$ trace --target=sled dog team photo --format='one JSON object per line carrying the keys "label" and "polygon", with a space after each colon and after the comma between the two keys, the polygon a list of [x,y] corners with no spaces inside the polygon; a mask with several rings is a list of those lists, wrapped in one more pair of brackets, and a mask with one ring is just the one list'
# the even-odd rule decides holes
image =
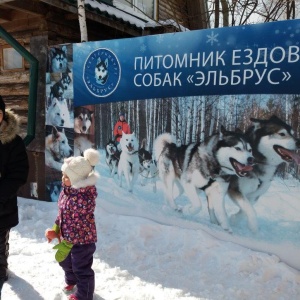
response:
{"label": "sled dog team photo", "polygon": [[[156,184],[159,180],[161,190],[167,205],[177,213],[184,215],[196,215],[203,209],[199,195],[199,190],[203,191],[206,197],[209,216],[211,223],[219,225],[228,232],[232,232],[230,221],[225,208],[226,197],[230,198],[238,207],[239,211],[234,217],[246,218],[249,229],[253,232],[258,231],[258,224],[254,204],[263,194],[267,192],[278,168],[283,163],[288,163],[294,161],[298,166],[300,162],[300,156],[295,152],[300,146],[300,141],[294,135],[292,128],[278,117],[273,116],[268,119],[259,119],[251,118],[252,124],[244,133],[240,130],[230,131],[221,125],[220,132],[212,135],[202,142],[192,143],[178,146],[176,138],[169,133],[162,133],[153,140],[153,151],[147,151],[145,146],[146,140],[142,140],[139,148],[139,142],[135,134],[123,134],[120,141],[121,151],[117,150],[116,142],[109,140],[105,146],[106,163],[109,169],[112,178],[117,174],[120,186],[132,193],[139,176],[141,186],[145,186],[147,178],[152,178],[153,190],[156,194]],[[188,198],[188,204],[181,206],[176,203],[180,195]],[[126,186],[122,183],[125,179]],[[178,191],[175,196],[174,190]]]}

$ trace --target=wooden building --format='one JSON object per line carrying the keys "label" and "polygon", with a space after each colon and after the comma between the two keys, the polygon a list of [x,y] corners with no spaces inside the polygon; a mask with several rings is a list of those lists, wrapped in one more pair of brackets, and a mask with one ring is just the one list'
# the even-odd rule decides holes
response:
{"label": "wooden building", "polygon": [[[0,52],[0,92],[8,107],[12,109],[22,118],[22,137],[25,137],[28,131],[28,124],[29,108],[28,101],[30,94],[30,63],[19,54],[5,37],[6,33],[19,44],[21,48],[26,49],[38,62],[37,89],[35,97],[36,101],[33,114],[36,120],[31,120],[35,130],[35,136],[27,146],[30,163],[30,173],[27,184],[21,189],[19,195],[28,198],[37,198],[44,201],[45,187],[45,159],[44,155],[45,143],[45,77],[47,66],[47,58],[48,48],[54,45],[80,42],[80,32],[78,19],[77,0],[0,0]],[[126,0],[85,0],[86,16],[89,41],[104,40],[139,36],[179,31],[205,28],[207,23],[204,4],[203,0]],[[38,197],[32,194],[30,187],[34,182],[37,186]]]}

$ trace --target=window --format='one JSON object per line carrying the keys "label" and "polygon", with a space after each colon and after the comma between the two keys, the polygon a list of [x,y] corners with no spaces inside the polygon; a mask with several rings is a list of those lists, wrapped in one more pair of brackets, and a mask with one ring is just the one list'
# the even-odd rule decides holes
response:
{"label": "window", "polygon": [[135,11],[144,13],[149,17],[155,19],[156,13],[155,15],[156,4],[156,0],[121,0],[117,1],[128,6],[132,7]]}
{"label": "window", "polygon": [[1,68],[3,71],[7,71],[24,69],[24,60],[22,56],[13,48],[9,46],[5,46],[1,47]]}

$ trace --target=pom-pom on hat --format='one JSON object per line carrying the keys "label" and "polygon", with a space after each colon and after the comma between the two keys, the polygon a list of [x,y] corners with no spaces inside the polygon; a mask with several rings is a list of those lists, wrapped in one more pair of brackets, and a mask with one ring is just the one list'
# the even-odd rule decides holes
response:
{"label": "pom-pom on hat", "polygon": [[3,113],[3,118],[5,118],[5,104],[1,95],[0,96],[0,109]]}
{"label": "pom-pom on hat", "polygon": [[69,178],[72,186],[76,185],[78,182],[86,180],[91,174],[93,170],[93,167],[99,162],[100,156],[97,150],[91,148],[84,151],[83,157],[81,156],[74,157],[70,157],[64,160],[64,163],[61,168],[62,172],[64,172]]}

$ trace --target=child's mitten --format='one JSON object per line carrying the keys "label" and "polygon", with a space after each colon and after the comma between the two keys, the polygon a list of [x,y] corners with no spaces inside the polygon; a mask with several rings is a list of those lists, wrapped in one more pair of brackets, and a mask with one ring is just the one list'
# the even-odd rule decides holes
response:
{"label": "child's mitten", "polygon": [[62,242],[54,246],[53,249],[57,249],[57,251],[55,255],[55,259],[59,262],[61,262],[66,259],[66,258],[69,254],[73,246],[73,244],[68,242],[64,240]]}

